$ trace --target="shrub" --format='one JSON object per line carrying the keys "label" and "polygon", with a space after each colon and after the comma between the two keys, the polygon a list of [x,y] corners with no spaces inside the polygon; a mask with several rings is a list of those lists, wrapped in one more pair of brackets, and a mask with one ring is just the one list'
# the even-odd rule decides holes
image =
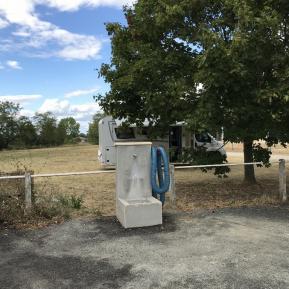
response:
{"label": "shrub", "polygon": [[83,202],[83,198],[81,196],[77,196],[71,195],[73,196],[69,196],[63,195],[65,196],[61,196],[58,198],[59,202],[63,205],[62,206],[69,208],[76,209],[78,210],[81,209]]}

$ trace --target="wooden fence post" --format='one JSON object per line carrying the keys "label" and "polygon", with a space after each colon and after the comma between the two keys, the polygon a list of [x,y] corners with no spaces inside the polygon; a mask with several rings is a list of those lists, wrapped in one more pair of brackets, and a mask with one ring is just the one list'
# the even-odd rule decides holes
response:
{"label": "wooden fence post", "polygon": [[31,174],[27,172],[25,172],[25,210],[30,211],[32,206],[32,185]]}
{"label": "wooden fence post", "polygon": [[173,164],[170,164],[170,186],[171,200],[171,204],[174,209],[176,205],[176,199],[175,182],[175,168]]}
{"label": "wooden fence post", "polygon": [[284,159],[280,159],[279,162],[279,190],[280,198],[283,203],[287,201],[286,183],[286,170],[285,161]]}

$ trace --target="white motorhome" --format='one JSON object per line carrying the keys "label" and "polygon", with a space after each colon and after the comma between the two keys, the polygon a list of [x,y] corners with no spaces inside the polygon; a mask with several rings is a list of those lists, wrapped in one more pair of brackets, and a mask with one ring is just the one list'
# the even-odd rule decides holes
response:
{"label": "white motorhome", "polygon": [[[99,142],[98,159],[102,165],[112,166],[116,165],[116,151],[114,143],[116,142],[129,141],[146,141],[150,140],[147,135],[148,131],[148,123],[144,123],[143,127],[138,127],[134,125],[127,127],[122,127],[121,124],[123,122],[114,120],[111,116],[107,116],[99,121]],[[198,134],[194,133],[186,127],[184,122],[181,122],[169,127],[168,133],[165,137],[153,139],[153,145],[159,146],[163,146],[166,150],[171,152],[170,159],[171,161],[175,161],[179,153],[185,148],[192,148],[196,149],[203,147],[209,152],[214,152],[218,151],[221,155],[225,156],[226,152],[223,147],[222,143],[216,140],[213,136],[208,133],[204,133]]]}

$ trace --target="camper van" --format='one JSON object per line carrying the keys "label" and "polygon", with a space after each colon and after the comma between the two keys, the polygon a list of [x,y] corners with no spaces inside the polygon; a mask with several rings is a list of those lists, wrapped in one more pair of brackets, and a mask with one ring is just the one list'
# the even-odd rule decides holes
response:
{"label": "camper van", "polygon": [[[98,158],[101,164],[105,166],[112,166],[116,165],[116,149],[114,144],[117,142],[142,141],[151,141],[148,137],[148,123],[144,123],[142,128],[133,125],[126,127],[121,126],[121,121],[114,120],[111,116],[107,116],[99,121],[99,143]],[[197,149],[201,147],[205,148],[209,152],[218,152],[225,157],[226,153],[222,143],[216,140],[213,136],[208,133],[194,133],[186,127],[184,121],[170,126],[168,130],[168,134],[166,136],[157,138],[152,140],[153,145],[164,147],[170,154],[170,161],[172,162],[176,161],[178,156],[184,148],[190,148]]]}

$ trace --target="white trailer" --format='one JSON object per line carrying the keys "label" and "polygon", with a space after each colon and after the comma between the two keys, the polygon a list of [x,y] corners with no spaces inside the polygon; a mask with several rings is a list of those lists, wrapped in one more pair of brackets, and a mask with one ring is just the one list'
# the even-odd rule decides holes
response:
{"label": "white trailer", "polygon": [[143,127],[138,127],[134,125],[127,127],[121,127],[121,121],[114,120],[111,116],[107,116],[99,121],[99,143],[98,158],[101,164],[107,166],[112,166],[116,165],[116,153],[115,142],[126,142],[130,141],[134,142],[139,141],[152,141],[155,146],[163,146],[166,150],[171,152],[170,158],[173,162],[179,153],[185,148],[192,148],[197,149],[201,147],[205,148],[209,152],[218,152],[225,157],[226,153],[222,143],[218,141],[211,135],[207,133],[196,134],[187,128],[184,122],[178,123],[169,127],[168,132],[166,136],[157,138],[152,140],[148,138],[148,123],[144,123]]}

